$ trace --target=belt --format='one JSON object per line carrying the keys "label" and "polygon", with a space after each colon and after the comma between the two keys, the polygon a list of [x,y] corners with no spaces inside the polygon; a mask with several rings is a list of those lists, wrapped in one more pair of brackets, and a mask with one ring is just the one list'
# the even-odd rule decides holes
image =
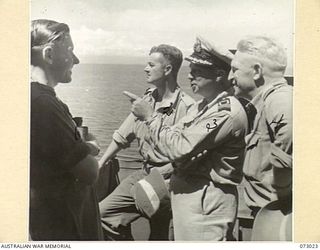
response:
{"label": "belt", "polygon": [[147,161],[143,161],[143,170],[147,172],[145,173],[148,173],[149,174],[151,169],[155,167],[161,167],[167,164],[168,163],[159,163]]}
{"label": "belt", "polygon": [[171,178],[170,177],[174,170],[172,164],[168,163],[156,163],[154,164],[149,162],[145,162],[144,167],[143,165],[143,170],[148,174],[149,174],[152,168],[156,167],[157,169],[163,177],[165,179]]}

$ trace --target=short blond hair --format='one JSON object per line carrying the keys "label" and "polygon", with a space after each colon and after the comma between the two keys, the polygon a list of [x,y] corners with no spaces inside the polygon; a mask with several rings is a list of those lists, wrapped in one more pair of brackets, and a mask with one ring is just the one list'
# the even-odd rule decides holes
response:
{"label": "short blond hair", "polygon": [[177,48],[173,46],[165,44],[160,44],[162,45],[154,46],[152,47],[149,54],[150,55],[153,53],[160,53],[164,56],[163,57],[167,59],[172,66],[172,73],[175,78],[177,78],[177,75],[180,68],[182,64],[183,59],[183,55],[181,51]]}

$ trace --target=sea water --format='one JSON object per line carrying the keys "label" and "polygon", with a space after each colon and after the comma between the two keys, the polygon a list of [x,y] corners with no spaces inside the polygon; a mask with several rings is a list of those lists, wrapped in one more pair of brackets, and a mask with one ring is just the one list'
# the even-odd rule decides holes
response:
{"label": "sea water", "polygon": [[[145,93],[146,89],[154,86],[146,82],[146,75],[144,71],[145,65],[124,65],[102,64],[80,64],[74,66],[72,76],[72,82],[67,84],[60,83],[55,89],[59,98],[68,105],[70,111],[74,117],[78,116],[83,117],[83,125],[89,127],[89,132],[96,136],[101,148],[98,158],[100,158],[112,140],[112,134],[121,124],[130,112],[131,104],[128,98],[121,93],[126,90],[141,96]],[[192,92],[190,86],[190,82],[187,78],[189,67],[182,67],[178,76],[178,80],[179,84],[183,90],[193,97],[198,98]],[[139,156],[137,153],[137,145],[135,141],[131,147],[120,154],[132,156],[134,158]]]}

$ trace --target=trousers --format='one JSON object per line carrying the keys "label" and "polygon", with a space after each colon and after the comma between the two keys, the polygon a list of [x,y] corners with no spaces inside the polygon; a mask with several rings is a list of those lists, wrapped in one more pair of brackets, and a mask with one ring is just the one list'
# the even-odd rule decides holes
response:
{"label": "trousers", "polygon": [[181,176],[173,174],[170,181],[171,198],[171,202],[173,217],[174,236],[176,241],[220,241],[233,240],[234,238],[232,234],[237,214],[238,200],[238,195],[236,186],[227,184],[221,184],[215,183],[208,179],[200,176]]}
{"label": "trousers", "polygon": [[[100,214],[102,226],[104,233],[105,239],[112,240],[131,240],[133,239],[130,228],[131,223],[141,217],[146,217],[136,206],[134,198],[133,189],[134,185],[140,180],[144,178],[148,174],[143,170],[137,170],[137,171],[124,179],[114,191],[99,203]],[[146,218],[150,220],[150,229],[151,233],[148,240],[168,240],[170,221],[172,217],[171,208],[166,208],[159,211],[151,218]]]}

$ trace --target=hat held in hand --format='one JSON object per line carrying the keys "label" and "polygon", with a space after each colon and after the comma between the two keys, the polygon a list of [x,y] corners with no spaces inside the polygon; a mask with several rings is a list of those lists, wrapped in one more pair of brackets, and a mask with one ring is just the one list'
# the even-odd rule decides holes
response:
{"label": "hat held in hand", "polygon": [[134,196],[136,205],[139,211],[145,214],[149,218],[155,214],[158,210],[160,208],[167,205],[170,200],[170,195],[163,178],[159,171],[155,168],[152,168],[149,175],[144,178],[136,183],[133,188]]}

